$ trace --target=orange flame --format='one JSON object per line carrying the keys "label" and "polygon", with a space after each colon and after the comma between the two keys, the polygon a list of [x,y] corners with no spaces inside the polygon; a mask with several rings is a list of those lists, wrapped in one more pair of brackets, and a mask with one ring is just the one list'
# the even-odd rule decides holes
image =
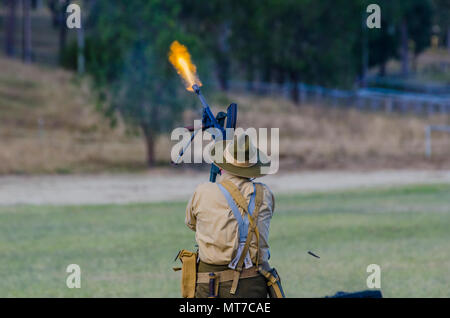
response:
{"label": "orange flame", "polygon": [[188,91],[193,91],[192,87],[195,83],[200,87],[202,85],[196,73],[196,66],[192,63],[190,54],[185,46],[181,44],[177,41],[175,41],[170,45],[169,60],[183,80]]}

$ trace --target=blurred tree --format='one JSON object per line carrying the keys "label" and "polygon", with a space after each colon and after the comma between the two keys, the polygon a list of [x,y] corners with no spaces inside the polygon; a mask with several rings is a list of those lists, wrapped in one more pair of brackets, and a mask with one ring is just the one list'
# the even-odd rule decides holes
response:
{"label": "blurred tree", "polygon": [[418,55],[430,46],[432,31],[433,5],[431,0],[416,0],[414,5],[412,5],[406,13],[408,24],[409,33],[411,34],[411,39],[413,42],[412,52],[413,54],[412,64],[413,70],[415,73],[417,66],[416,60]]}
{"label": "blurred tree", "polygon": [[6,0],[7,10],[7,17],[5,20],[5,52],[7,56],[13,57],[16,51],[15,48],[16,23],[17,0]]}
{"label": "blurred tree", "polygon": [[294,102],[299,103],[299,95],[298,86],[299,82],[328,86],[349,86],[353,81],[357,70],[354,66],[356,58],[352,51],[355,44],[360,26],[359,6],[357,1],[320,1],[304,0],[288,0],[281,2],[273,0],[267,0],[261,5],[264,18],[261,35],[265,38],[262,43],[268,52],[263,55],[265,58],[261,60],[260,68],[269,65],[273,65],[278,80],[288,79],[291,84],[291,97]]}
{"label": "blurred tree", "polygon": [[[262,64],[259,61],[267,58],[271,51],[271,43],[267,39],[267,33],[264,37],[262,30],[265,24],[264,20],[265,16],[261,9],[261,1],[255,0],[249,0],[244,2],[233,0],[229,2],[233,13],[232,18],[230,41],[231,50],[230,55],[242,68],[244,77],[248,84],[248,89],[253,90],[253,83],[256,78],[257,66]],[[272,68],[272,60],[267,60],[266,65]]]}
{"label": "blurred tree", "polygon": [[43,5],[43,0],[32,0],[31,5],[32,3],[32,8],[33,10],[38,9],[40,9]]}
{"label": "blurred tree", "polygon": [[[225,91],[228,90],[228,83],[230,76],[231,57],[230,44],[231,27],[233,19],[235,19],[231,1],[215,0],[202,1],[194,0],[185,0],[179,2],[181,6],[180,17],[186,31],[201,38],[201,44],[209,53],[212,57],[215,63],[215,71],[220,88]],[[243,6],[246,6],[245,2],[241,2]]]}
{"label": "blurred tree", "polygon": [[[384,76],[386,71],[385,66],[388,60],[392,58],[400,58],[401,62],[401,71],[404,76],[408,75],[411,61],[411,53],[413,53],[413,63],[417,55],[421,53],[425,48],[429,46],[431,33],[432,5],[431,0],[416,0],[402,1],[380,0],[376,2],[381,6],[381,29],[370,29],[367,33],[369,41],[369,62],[368,66],[374,66],[379,65],[379,75]],[[366,6],[373,1],[365,0],[362,6]]]}
{"label": "blurred tree", "polygon": [[[386,64],[390,58],[399,58],[398,44],[399,40],[399,29],[396,23],[395,15],[397,10],[393,6],[393,2],[389,0],[381,0],[377,2],[381,9],[381,29],[374,28],[366,31],[366,35],[368,38],[368,67],[379,66],[379,76],[386,76]],[[364,10],[372,1],[368,0],[364,2]],[[362,28],[367,28],[364,24]]]}
{"label": "blurred tree", "polygon": [[432,4],[431,0],[410,0],[401,2],[393,1],[389,1],[389,5],[392,15],[392,19],[399,29],[400,45],[400,54],[402,65],[402,75],[405,76],[409,74],[410,56],[410,41],[413,41],[413,50],[414,57],[429,46],[431,33],[432,21]]}
{"label": "blurred tree", "polygon": [[258,1],[248,1],[244,4],[234,1],[231,43],[231,51],[242,66],[248,69],[246,77],[252,80],[258,72],[263,81],[274,80],[280,84],[287,80],[291,83],[291,97],[297,103],[299,99],[298,82],[328,86],[351,86],[358,72],[361,78],[365,68],[380,65],[380,75],[384,75],[386,62],[391,58],[402,57],[404,74],[408,73],[410,42],[414,43],[413,51],[415,56],[428,46],[430,30],[431,8],[429,0],[412,0],[408,2],[381,0],[377,2],[381,7],[382,29],[367,29],[365,24],[368,14],[365,9],[373,1],[329,1],[287,0],[281,2],[273,0],[262,0]]}
{"label": "blurred tree", "polygon": [[93,5],[89,20],[89,33],[86,39],[86,70],[92,74],[96,80],[97,86],[101,93],[103,109],[106,115],[110,117],[113,123],[117,120],[118,115],[131,127],[139,127],[145,138],[147,150],[147,164],[152,167],[155,163],[155,142],[157,135],[172,128],[174,122],[181,117],[183,105],[179,100],[176,93],[181,87],[181,82],[168,62],[167,55],[170,44],[175,38],[183,42],[189,42],[183,35],[178,26],[177,19],[180,8],[177,0],[137,0],[129,2],[114,2],[103,0],[98,0]]}
{"label": "blurred tree", "polygon": [[450,54],[450,0],[433,0],[435,17],[435,22],[439,27],[443,39],[442,43],[446,42],[447,48]]}
{"label": "blurred tree", "polygon": [[70,3],[70,0],[47,0],[48,6],[52,14],[52,23],[54,28],[59,28],[59,59],[62,64],[64,57],[64,52],[66,47],[67,39],[67,31],[68,29],[66,25],[66,11],[67,7]]}
{"label": "blurred tree", "polygon": [[30,14],[31,6],[31,0],[22,0],[22,10],[23,14],[22,15],[22,58],[25,63],[31,63],[32,59],[31,35],[31,18]]}

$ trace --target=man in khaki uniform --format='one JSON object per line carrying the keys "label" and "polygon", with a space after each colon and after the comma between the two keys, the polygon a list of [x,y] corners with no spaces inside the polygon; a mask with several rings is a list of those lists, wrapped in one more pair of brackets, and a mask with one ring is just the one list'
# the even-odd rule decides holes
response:
{"label": "man in khaki uniform", "polygon": [[[201,184],[197,187],[186,208],[186,225],[196,233],[196,239],[198,246],[197,282],[195,292],[196,298],[211,297],[214,293],[216,297],[239,297],[260,298],[267,297],[267,281],[257,268],[267,263],[270,256],[268,242],[270,222],[274,211],[274,196],[266,185],[252,182],[253,178],[262,176],[260,168],[265,165],[270,165],[266,156],[250,143],[249,136],[243,135],[239,138],[235,137],[232,141],[217,142],[211,153],[214,162],[221,170],[221,175],[215,184],[209,182]],[[214,279],[215,292],[212,293],[211,278]],[[239,153],[244,154],[244,160],[240,160]]]}

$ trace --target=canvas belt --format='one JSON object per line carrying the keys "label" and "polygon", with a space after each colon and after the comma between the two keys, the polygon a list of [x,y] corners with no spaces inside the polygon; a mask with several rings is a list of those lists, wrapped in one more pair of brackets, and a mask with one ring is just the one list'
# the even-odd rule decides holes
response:
{"label": "canvas belt", "polygon": [[[218,282],[220,282],[233,281],[235,273],[235,271],[233,270],[223,270],[225,271],[213,272],[215,275]],[[252,267],[248,269],[243,269],[240,275],[240,279],[255,277],[260,275],[257,268],[256,267]],[[211,277],[209,272],[204,272],[200,273],[197,273],[197,283],[209,283]]]}

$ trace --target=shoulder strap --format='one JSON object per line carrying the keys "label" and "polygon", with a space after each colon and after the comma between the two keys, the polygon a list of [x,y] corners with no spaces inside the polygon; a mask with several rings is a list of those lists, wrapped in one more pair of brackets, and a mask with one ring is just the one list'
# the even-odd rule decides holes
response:
{"label": "shoulder strap", "polygon": [[248,212],[248,209],[246,200],[239,190],[235,184],[228,180],[224,180],[221,184],[230,194],[238,206],[244,210],[246,212]]}
{"label": "shoulder strap", "polygon": [[253,218],[256,220],[259,214],[259,211],[263,201],[264,191],[262,184],[258,183],[254,183],[255,191],[254,209]]}
{"label": "shoulder strap", "polygon": [[[243,219],[241,213],[238,208],[236,204],[234,199],[230,193],[222,184],[218,183],[219,188],[225,197],[229,205],[238,224],[239,242],[245,242],[247,238],[248,230],[248,222],[249,222],[247,218]],[[253,201],[254,203],[254,199],[255,195],[252,195],[251,202]]]}
{"label": "shoulder strap", "polygon": [[[256,236],[257,242],[257,253],[256,258],[257,262],[256,266],[258,267],[260,253],[259,249],[259,233],[257,225],[257,219],[263,199],[263,190],[262,185],[258,183],[254,183],[254,191],[249,204],[249,209],[246,208],[246,201],[245,199],[239,190],[232,182],[225,180],[219,187],[225,188],[234,201],[247,213],[247,216],[250,222],[250,226],[248,229],[248,234],[245,241],[245,244],[237,264],[230,293],[235,295],[240,275],[242,271],[245,258],[248,252],[248,251],[253,232]],[[234,203],[229,206],[236,206]]]}
{"label": "shoulder strap", "polygon": [[[259,213],[259,210],[263,200],[263,189],[261,183],[253,183],[254,191],[247,208],[247,202],[246,200],[239,190],[235,184],[228,180],[226,180],[221,183],[217,183],[228,202],[239,224],[241,223],[245,223],[246,220],[243,220],[240,212],[237,208],[236,204],[244,210],[244,214],[246,213],[251,226],[249,229],[249,233],[252,227],[257,229],[257,217]],[[245,230],[248,226],[245,226],[241,229]]]}

